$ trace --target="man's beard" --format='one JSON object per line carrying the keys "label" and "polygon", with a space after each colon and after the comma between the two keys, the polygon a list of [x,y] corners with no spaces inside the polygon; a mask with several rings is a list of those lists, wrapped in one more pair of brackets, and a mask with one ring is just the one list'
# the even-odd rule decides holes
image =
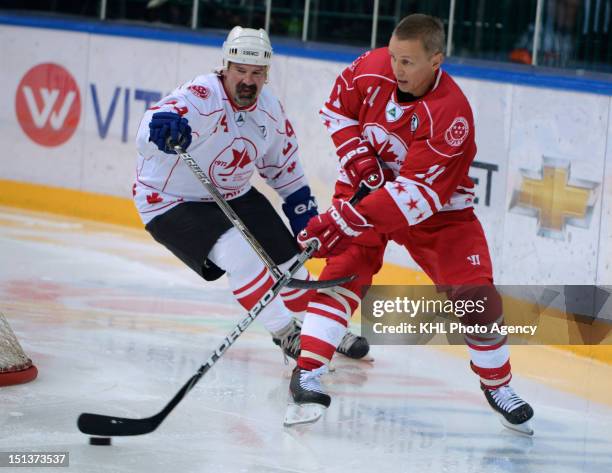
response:
{"label": "man's beard", "polygon": [[235,100],[238,105],[243,106],[247,106],[252,105],[255,101],[257,97],[257,85],[251,85],[239,84],[236,88]]}

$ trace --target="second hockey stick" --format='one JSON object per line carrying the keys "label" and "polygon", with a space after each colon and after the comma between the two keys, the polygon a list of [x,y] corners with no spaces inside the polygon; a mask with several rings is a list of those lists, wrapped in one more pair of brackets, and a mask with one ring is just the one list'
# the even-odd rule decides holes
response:
{"label": "second hockey stick", "polygon": [[[232,224],[241,234],[261,259],[272,275],[274,279],[278,281],[284,273],[274,262],[243,222],[210,179],[193,158],[193,157],[180,146],[176,145],[174,149],[183,162],[185,163],[208,192],[216,203]],[[286,282],[287,287],[303,289],[319,289],[332,287],[341,285],[354,279],[354,275],[346,277],[330,280],[307,281],[300,279],[291,278]]]}
{"label": "second hockey stick", "polygon": [[[111,416],[89,413],[84,413],[79,416],[77,424],[80,431],[88,435],[103,436],[130,436],[146,434],[154,431],[197,383],[214,365],[237,339],[251,324],[259,314],[281,291],[292,277],[314,253],[317,249],[316,243],[312,242],[298,257],[286,273],[282,274],[280,278],[273,285],[238,324],[216,349],[209,358],[183,386],[160,412],[150,417],[137,419]],[[351,204],[355,204],[369,192],[367,188],[361,187],[351,200]]]}
{"label": "second hockey stick", "polygon": [[77,424],[80,431],[88,435],[101,436],[129,436],[146,434],[154,431],[204,375],[210,370],[226,351],[251,324],[261,312],[280,292],[288,283],[291,278],[304,264],[316,250],[316,244],[312,242],[299,256],[286,273],[281,276],[237,325],[231,333],[227,335],[223,341],[215,350],[209,358],[183,386],[163,409],[158,413],[150,417],[141,419],[127,418],[88,413],[84,413],[79,416]]}

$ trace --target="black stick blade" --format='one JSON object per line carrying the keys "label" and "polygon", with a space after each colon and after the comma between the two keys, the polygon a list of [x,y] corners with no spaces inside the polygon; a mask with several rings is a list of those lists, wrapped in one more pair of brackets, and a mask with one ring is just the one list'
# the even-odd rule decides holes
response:
{"label": "black stick blade", "polygon": [[111,436],[129,436],[146,434],[155,430],[158,426],[160,422],[154,417],[142,419],[134,419],[115,417],[88,413],[84,413],[79,416],[77,424],[80,431],[89,435],[113,437]]}
{"label": "black stick blade", "polygon": [[291,288],[302,289],[321,289],[333,287],[341,285],[348,282],[352,281],[356,276],[353,275],[349,276],[336,279],[326,280],[312,280],[306,281],[304,280],[291,278],[287,284],[287,287]]}

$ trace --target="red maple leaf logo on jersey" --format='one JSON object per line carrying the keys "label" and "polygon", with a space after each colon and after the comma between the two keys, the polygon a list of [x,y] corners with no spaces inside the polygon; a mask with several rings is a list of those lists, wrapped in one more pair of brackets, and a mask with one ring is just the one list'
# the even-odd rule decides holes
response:
{"label": "red maple leaf logo on jersey", "polygon": [[157,192],[153,192],[153,193],[146,196],[146,199],[149,204],[153,204],[162,202],[164,200],[163,199]]}
{"label": "red maple leaf logo on jersey", "polygon": [[398,156],[391,148],[391,144],[389,140],[385,141],[379,142],[373,133],[372,137],[374,148],[377,152],[378,156],[385,162],[392,162],[398,160]]}
{"label": "red maple leaf logo on jersey", "polygon": [[237,169],[241,169],[248,165],[252,161],[246,149],[239,151],[232,148],[233,157],[232,161],[224,168],[229,171],[225,173],[220,173],[219,176],[229,176],[233,174]]}

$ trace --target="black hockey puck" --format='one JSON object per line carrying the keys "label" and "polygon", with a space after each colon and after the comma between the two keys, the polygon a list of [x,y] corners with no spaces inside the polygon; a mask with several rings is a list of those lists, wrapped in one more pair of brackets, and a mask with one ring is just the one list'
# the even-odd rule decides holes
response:
{"label": "black hockey puck", "polygon": [[110,446],[111,444],[111,438],[109,437],[90,437],[89,440],[89,445],[106,446]]}

